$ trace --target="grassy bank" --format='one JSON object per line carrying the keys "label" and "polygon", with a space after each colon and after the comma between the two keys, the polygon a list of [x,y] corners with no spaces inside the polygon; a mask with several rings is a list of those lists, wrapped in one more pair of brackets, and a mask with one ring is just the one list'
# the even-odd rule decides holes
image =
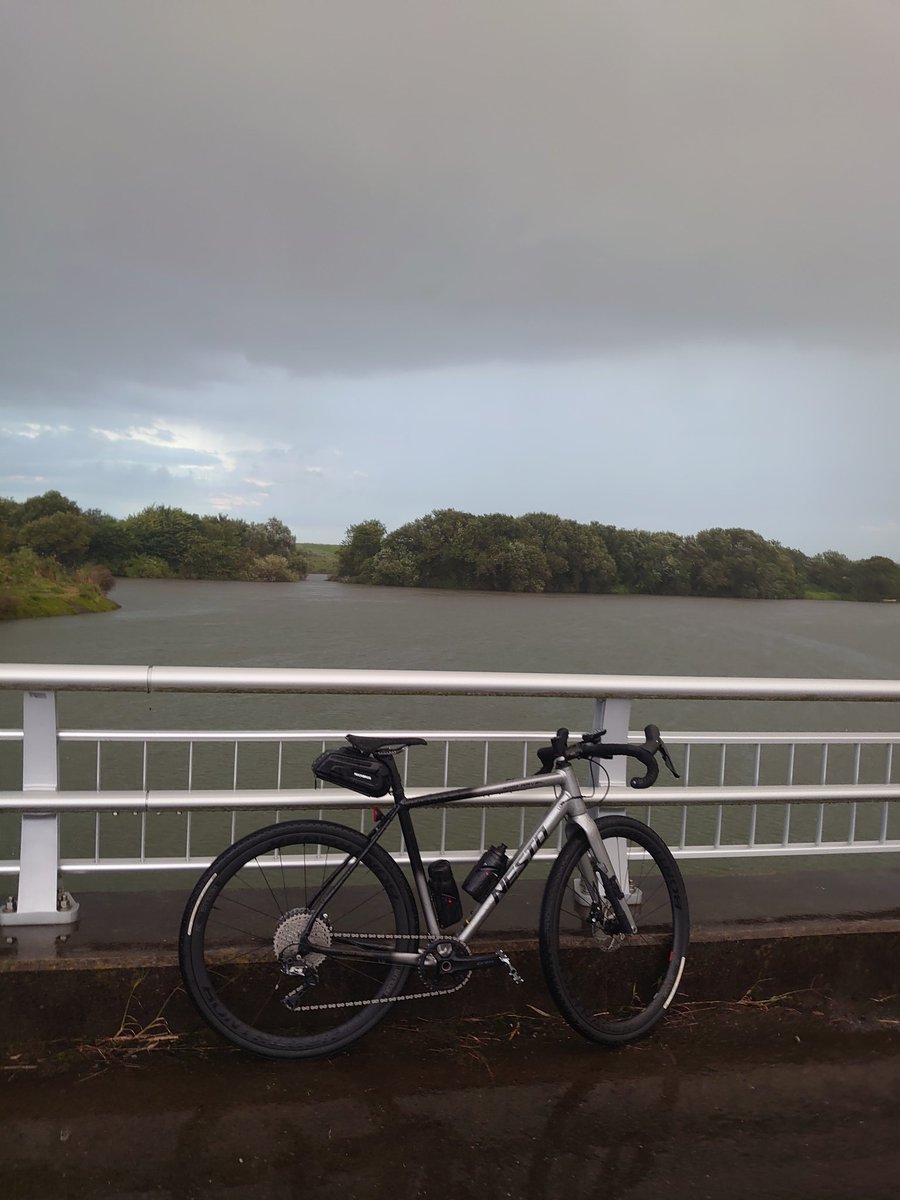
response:
{"label": "grassy bank", "polygon": [[29,551],[20,551],[0,557],[0,619],[16,619],[74,615],[112,611],[120,607],[105,594],[113,585],[112,575],[102,568],[67,569],[51,558],[41,558]]}

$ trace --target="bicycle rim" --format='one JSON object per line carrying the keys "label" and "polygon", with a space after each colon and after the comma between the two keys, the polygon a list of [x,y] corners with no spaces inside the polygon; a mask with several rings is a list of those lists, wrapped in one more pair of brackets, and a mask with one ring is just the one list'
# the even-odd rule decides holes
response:
{"label": "bicycle rim", "polygon": [[575,834],[562,849],[548,879],[541,915],[540,941],[542,962],[548,986],[567,1022],[585,1038],[612,1045],[629,1042],[648,1032],[665,1015],[680,982],[689,936],[689,920],[686,893],[678,866],[662,839],[653,830],[626,816],[602,817],[597,824],[615,866],[625,850],[628,864],[626,896],[638,933],[623,936],[586,853],[587,843],[582,834]]}
{"label": "bicycle rim", "polygon": [[[186,907],[179,944],[181,967],[186,988],[207,1022],[237,1046],[268,1057],[287,1058],[313,1057],[333,1053],[355,1041],[387,1015],[390,998],[401,993],[410,967],[367,962],[316,952],[315,947],[334,948],[351,934],[383,949],[415,950],[418,919],[410,890],[400,869],[380,847],[373,847],[316,919],[309,911],[324,883],[347,858],[359,855],[366,840],[351,829],[325,822],[297,822],[260,830],[224,852],[200,879]],[[296,963],[296,948],[302,935],[314,944]],[[288,962],[306,967],[306,977],[284,972]]]}

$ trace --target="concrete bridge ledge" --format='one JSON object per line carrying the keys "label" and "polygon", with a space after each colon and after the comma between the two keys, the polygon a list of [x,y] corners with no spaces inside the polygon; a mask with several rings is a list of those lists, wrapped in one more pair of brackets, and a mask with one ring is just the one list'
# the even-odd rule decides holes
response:
{"label": "concrete bridge ledge", "polygon": [[[900,994],[900,917],[868,917],[857,920],[816,918],[807,920],[701,926],[694,930],[683,982],[673,1010],[685,1005],[775,1001],[805,1007],[886,1000]],[[140,1030],[162,1014],[171,1033],[192,1035],[204,1027],[181,989],[175,950],[171,947],[118,946],[35,957],[18,956],[15,946],[6,945],[0,959],[0,1005],[4,1014],[4,1053],[35,1052],[55,1044],[84,1042],[112,1036],[122,1029]],[[488,1017],[510,1013],[556,1012],[541,977],[536,938],[519,934],[486,938],[484,945],[503,945],[526,982],[518,987],[501,970],[478,973],[463,992],[449,997],[397,1006],[403,1017],[446,1019],[452,1016]]]}

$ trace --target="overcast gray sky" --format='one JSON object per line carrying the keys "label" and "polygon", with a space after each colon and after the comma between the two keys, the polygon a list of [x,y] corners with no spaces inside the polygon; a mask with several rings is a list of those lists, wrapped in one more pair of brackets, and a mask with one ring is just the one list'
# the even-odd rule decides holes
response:
{"label": "overcast gray sky", "polygon": [[76,0],[0,0],[0,493],[20,499],[51,488],[122,517],[152,502],[287,522],[302,540],[338,541],[349,523],[377,515],[390,527],[439,507],[519,513],[541,509],[580,519],[688,533],[714,525],[743,525],[804,550],[900,556],[900,5],[893,0],[296,0]]}

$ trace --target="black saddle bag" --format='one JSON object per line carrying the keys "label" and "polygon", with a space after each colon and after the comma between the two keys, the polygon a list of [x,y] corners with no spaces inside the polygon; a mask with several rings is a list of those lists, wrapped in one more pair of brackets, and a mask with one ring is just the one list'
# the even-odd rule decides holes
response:
{"label": "black saddle bag", "polygon": [[372,756],[361,753],[350,748],[340,748],[323,752],[313,761],[312,770],[317,778],[357,792],[369,797],[383,797],[391,788],[391,774],[387,764]]}

